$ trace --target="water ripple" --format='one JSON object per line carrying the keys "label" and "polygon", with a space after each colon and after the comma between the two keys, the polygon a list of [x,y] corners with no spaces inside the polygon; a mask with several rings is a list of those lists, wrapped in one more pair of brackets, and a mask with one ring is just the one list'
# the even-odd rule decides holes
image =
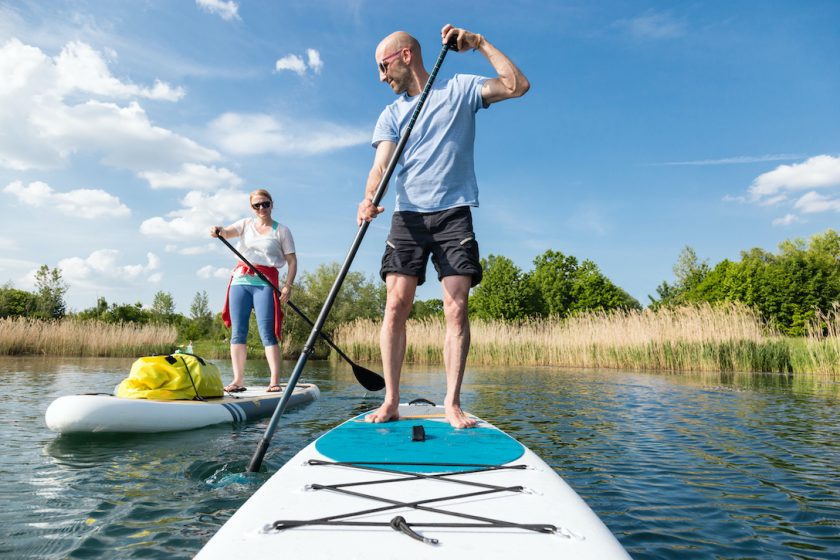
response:
{"label": "water ripple", "polygon": [[[840,390],[837,384],[818,384],[783,376],[670,376],[632,373],[541,370],[511,371],[484,369],[470,372],[464,385],[464,405],[511,433],[554,467],[587,501],[635,558],[837,558],[840,554],[840,482],[840,422],[836,413]],[[42,416],[50,399],[62,394],[108,389],[122,378],[131,360],[0,360],[0,388],[8,397],[0,431],[3,508],[0,512],[0,557],[18,558],[190,558],[261,484],[299,449],[343,419],[376,406],[381,396],[367,394],[357,385],[348,369],[312,364],[306,376],[321,386],[322,399],[313,405],[291,411],[280,424],[264,461],[264,473],[245,474],[245,467],[263,433],[266,422],[219,426],[186,432],[156,435],[57,437],[45,429]],[[425,397],[440,402],[444,392],[444,372],[408,368],[404,375],[403,398]],[[267,375],[256,364],[248,373],[248,383],[266,383]],[[46,388],[47,395],[27,391],[33,385]]]}

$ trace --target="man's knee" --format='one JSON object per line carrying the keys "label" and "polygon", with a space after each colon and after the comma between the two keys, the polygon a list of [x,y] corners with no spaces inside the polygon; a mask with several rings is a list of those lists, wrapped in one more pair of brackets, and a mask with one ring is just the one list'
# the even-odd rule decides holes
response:
{"label": "man's knee", "polygon": [[404,294],[394,293],[389,292],[386,301],[384,316],[385,322],[400,321],[405,321],[410,313],[413,305],[413,297],[408,297]]}
{"label": "man's knee", "polygon": [[465,295],[464,297],[456,297],[446,298],[444,302],[444,314],[448,324],[465,324],[468,319],[468,299]]}

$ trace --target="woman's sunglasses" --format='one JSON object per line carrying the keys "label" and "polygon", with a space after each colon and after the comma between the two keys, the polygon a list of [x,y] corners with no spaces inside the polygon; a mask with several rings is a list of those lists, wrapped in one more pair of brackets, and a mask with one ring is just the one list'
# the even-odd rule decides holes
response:
{"label": "woman's sunglasses", "polygon": [[273,202],[269,201],[261,201],[263,202],[259,202],[252,204],[252,208],[255,210],[262,209],[267,209],[271,207]]}

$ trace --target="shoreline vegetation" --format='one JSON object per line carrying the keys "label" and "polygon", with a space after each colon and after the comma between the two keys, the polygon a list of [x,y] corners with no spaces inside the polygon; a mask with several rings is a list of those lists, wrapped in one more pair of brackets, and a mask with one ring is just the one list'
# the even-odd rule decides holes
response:
{"label": "shoreline vegetation", "polygon": [[169,353],[174,348],[177,337],[177,328],[167,325],[140,325],[133,323],[114,323],[66,318],[48,320],[24,317],[0,318],[0,355],[15,356],[28,355],[89,357],[127,357]]}
{"label": "shoreline vegetation", "polygon": [[[741,304],[712,305],[700,304],[673,308],[583,313],[567,318],[541,318],[513,322],[473,320],[471,328],[472,343],[468,361],[469,366],[544,366],[680,372],[765,372],[811,374],[833,378],[840,377],[840,307],[818,314],[804,337],[787,337],[764,322],[758,313]],[[44,320],[25,318],[0,319],[0,355],[23,355],[133,357],[171,352],[178,347],[176,329],[169,325],[118,323],[74,319]],[[442,364],[443,318],[431,317],[409,321],[406,363],[437,366]],[[355,362],[382,363],[379,348],[380,321],[365,319],[342,324],[332,338]],[[193,341],[196,353],[212,359],[228,359],[228,345],[214,341]],[[249,348],[249,356],[255,358],[262,356],[262,348]],[[285,343],[284,350],[287,355],[296,350]]]}
{"label": "shoreline vegetation", "polygon": [[[840,374],[840,309],[836,306],[828,313],[817,315],[805,337],[786,337],[765,323],[756,312],[741,304],[712,305],[698,304],[674,308],[582,313],[569,318],[547,318],[510,322],[473,320],[471,324],[471,345],[467,366],[543,366],[673,372],[766,372],[812,374],[834,378]],[[407,332],[406,362],[421,365],[439,365],[443,363],[442,348],[445,327],[442,318],[428,318],[408,321]],[[353,359],[363,362],[381,362],[378,339],[381,322],[360,320],[340,326],[333,340]]]}

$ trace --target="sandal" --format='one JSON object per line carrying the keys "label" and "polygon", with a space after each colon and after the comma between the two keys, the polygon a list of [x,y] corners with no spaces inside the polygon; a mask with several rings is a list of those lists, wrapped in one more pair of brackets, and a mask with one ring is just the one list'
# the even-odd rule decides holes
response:
{"label": "sandal", "polygon": [[280,392],[281,390],[281,386],[279,385],[272,385],[267,388],[266,392],[272,393],[273,392]]}
{"label": "sandal", "polygon": [[224,391],[230,393],[237,393],[246,391],[247,389],[246,387],[233,383],[224,388]]}

